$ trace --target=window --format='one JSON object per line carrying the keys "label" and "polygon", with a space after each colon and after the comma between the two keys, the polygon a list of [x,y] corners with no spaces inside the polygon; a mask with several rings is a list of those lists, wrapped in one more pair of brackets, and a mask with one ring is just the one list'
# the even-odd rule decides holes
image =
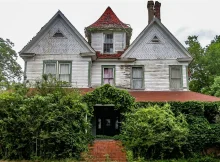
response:
{"label": "window", "polygon": [[103,75],[102,73],[103,78],[102,76],[102,82],[103,84],[107,84],[114,85],[115,82],[114,77],[114,66],[104,66],[102,67],[102,71]]}
{"label": "window", "polygon": [[59,38],[63,38],[64,36],[61,31],[58,30],[53,36],[54,37]]}
{"label": "window", "polygon": [[174,90],[182,89],[182,66],[181,66],[175,65],[177,66],[170,66],[170,89],[176,89]]}
{"label": "window", "polygon": [[58,79],[58,80],[67,82],[71,82],[71,64],[70,62],[56,61],[47,61],[45,62],[44,63],[44,74],[46,74],[50,75],[54,78]]}
{"label": "window", "polygon": [[153,36],[155,37],[150,41],[153,43],[159,43],[160,42],[157,36]]}
{"label": "window", "polygon": [[132,89],[143,89],[144,87],[143,80],[144,82],[144,76],[143,67],[132,67],[132,84],[131,82],[132,86]]}
{"label": "window", "polygon": [[103,47],[104,49],[103,53],[113,53],[113,33],[111,34],[104,34],[104,46]]}

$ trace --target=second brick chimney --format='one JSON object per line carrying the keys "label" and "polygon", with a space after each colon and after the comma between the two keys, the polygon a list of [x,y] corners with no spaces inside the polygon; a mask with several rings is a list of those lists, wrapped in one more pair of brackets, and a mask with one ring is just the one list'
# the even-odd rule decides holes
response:
{"label": "second brick chimney", "polygon": [[160,12],[161,2],[160,4],[157,0],[155,3],[154,9],[155,7],[155,17],[159,19],[160,21],[161,19]]}

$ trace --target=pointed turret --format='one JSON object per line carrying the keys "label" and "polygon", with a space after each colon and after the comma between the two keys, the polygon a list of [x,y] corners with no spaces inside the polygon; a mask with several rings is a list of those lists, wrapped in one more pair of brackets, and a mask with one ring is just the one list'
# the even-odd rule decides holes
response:
{"label": "pointed turret", "polygon": [[[130,45],[130,40],[132,33],[132,29],[129,25],[122,22],[116,15],[110,7],[109,6],[97,21],[85,28],[85,34],[88,39],[89,44],[97,51],[101,53],[116,53],[119,51],[124,51],[124,49]],[[108,41],[108,45],[106,45],[107,43],[102,39],[103,37]],[[112,42],[109,46],[109,41]],[[92,42],[94,41],[100,41],[98,42]],[[111,34],[113,35],[109,35],[109,33]]]}

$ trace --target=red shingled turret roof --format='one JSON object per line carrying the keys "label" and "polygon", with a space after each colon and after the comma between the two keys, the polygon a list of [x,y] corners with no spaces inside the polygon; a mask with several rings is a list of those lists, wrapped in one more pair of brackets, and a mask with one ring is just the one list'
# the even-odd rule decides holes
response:
{"label": "red shingled turret roof", "polygon": [[96,22],[86,28],[129,28],[131,27],[119,20],[119,19],[110,7],[108,7],[102,15]]}

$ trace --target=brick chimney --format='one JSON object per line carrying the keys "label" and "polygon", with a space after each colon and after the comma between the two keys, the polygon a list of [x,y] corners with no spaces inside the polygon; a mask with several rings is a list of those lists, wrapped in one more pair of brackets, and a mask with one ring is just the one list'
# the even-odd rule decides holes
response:
{"label": "brick chimney", "polygon": [[153,20],[154,16],[154,2],[152,1],[148,1],[147,7],[148,9],[148,23],[149,25],[152,20]]}
{"label": "brick chimney", "polygon": [[160,20],[161,20],[160,13],[161,2],[160,4],[157,0],[155,3],[154,10],[155,8],[155,17],[159,19]]}

